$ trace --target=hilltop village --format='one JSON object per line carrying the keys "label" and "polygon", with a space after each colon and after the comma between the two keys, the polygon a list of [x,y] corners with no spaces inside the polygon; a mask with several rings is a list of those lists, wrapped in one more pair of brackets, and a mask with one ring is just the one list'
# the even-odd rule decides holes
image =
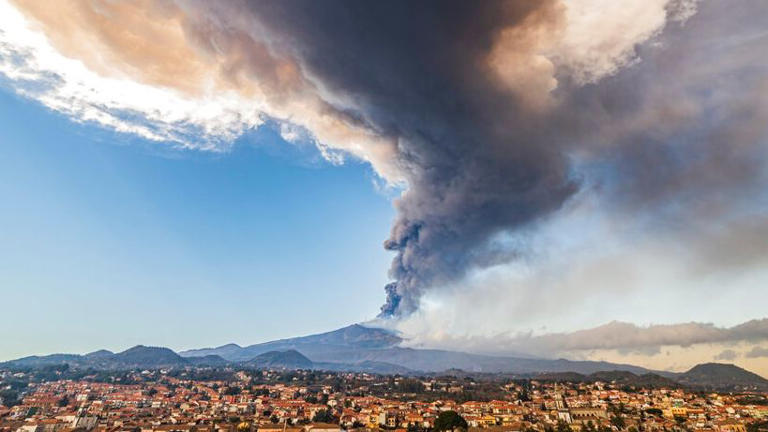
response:
{"label": "hilltop village", "polygon": [[[73,377],[63,370],[50,369],[44,372],[0,371],[0,432],[71,432],[75,431],[114,432],[254,432],[337,432],[341,430],[388,430],[406,432],[454,429],[485,429],[489,432],[523,432],[692,431],[741,432],[765,430],[768,417],[768,400],[765,394],[693,392],[677,388],[643,388],[608,382],[574,383],[532,379],[477,379],[467,376],[415,377],[387,376],[362,373],[329,373],[313,371],[261,370],[152,370],[121,372],[101,372]],[[443,424],[441,418],[454,416],[454,423]]]}

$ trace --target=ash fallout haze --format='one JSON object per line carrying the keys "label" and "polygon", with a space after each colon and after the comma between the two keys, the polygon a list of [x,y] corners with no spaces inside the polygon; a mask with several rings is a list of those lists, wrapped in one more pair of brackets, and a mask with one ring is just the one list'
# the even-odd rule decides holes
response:
{"label": "ash fallout haze", "polygon": [[[603,361],[657,370],[684,371],[698,363],[726,361],[768,376],[768,6],[764,0],[309,1],[95,0],[0,0],[0,286],[5,312],[0,324],[12,337],[0,342],[0,360],[54,352],[85,352],[145,343],[185,350],[236,342],[257,355],[254,343],[345,327],[344,345],[363,328],[382,330],[389,348],[463,353],[480,363],[503,357]],[[308,362],[329,361],[329,354],[318,348],[306,354]],[[410,358],[410,368],[427,364]]]}

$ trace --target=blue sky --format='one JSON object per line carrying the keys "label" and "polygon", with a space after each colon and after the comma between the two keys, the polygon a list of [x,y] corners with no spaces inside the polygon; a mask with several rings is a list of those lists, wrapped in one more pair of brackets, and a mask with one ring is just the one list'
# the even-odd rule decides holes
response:
{"label": "blue sky", "polygon": [[5,91],[0,92],[0,286],[4,305],[0,325],[7,337],[0,348],[0,358],[7,359],[34,353],[81,352],[104,347],[118,351],[138,343],[168,346],[177,349],[236,342],[244,344],[338,327],[373,317],[381,304],[390,256],[381,248],[394,213],[388,196],[374,188],[371,169],[355,161],[336,167],[320,159],[313,147],[288,144],[267,127],[241,138],[230,153],[173,150],[132,137],[73,122]]}

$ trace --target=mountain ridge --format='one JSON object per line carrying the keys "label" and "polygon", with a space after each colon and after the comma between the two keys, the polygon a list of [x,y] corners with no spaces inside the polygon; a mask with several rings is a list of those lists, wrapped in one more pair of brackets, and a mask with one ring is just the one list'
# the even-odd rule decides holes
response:
{"label": "mountain ridge", "polygon": [[322,345],[330,349],[335,348],[348,347],[371,349],[392,347],[400,343],[404,340],[389,330],[364,326],[360,324],[353,324],[342,328],[322,333],[291,338],[287,338],[249,345],[244,347],[234,343],[227,344],[213,348],[209,348],[186,350],[179,353],[182,357],[193,357],[211,354],[219,355],[231,361],[246,361],[266,352],[292,349],[297,350],[308,345]]}
{"label": "mountain ridge", "polygon": [[236,344],[228,344],[215,348],[181,351],[180,355],[186,358],[208,355],[218,355],[232,362],[247,361],[265,352],[295,350],[300,352],[316,363],[329,364],[333,363],[350,364],[374,364],[395,365],[411,371],[438,372],[453,368],[474,372],[496,373],[501,372],[517,373],[558,372],[574,371],[587,374],[605,370],[620,369],[639,374],[648,373],[648,369],[632,365],[590,361],[574,361],[563,359],[545,359],[525,357],[498,356],[434,349],[420,349],[399,346],[405,340],[390,330],[355,324],[335,330],[312,335],[283,339],[240,347]]}
{"label": "mountain ridge", "polygon": [[243,347],[233,343],[214,348],[188,350],[177,353],[168,348],[138,345],[117,353],[101,350],[82,355],[76,354],[53,354],[46,356],[31,356],[0,363],[0,368],[32,368],[66,364],[81,368],[104,369],[148,368],[221,367],[244,367],[363,372],[387,374],[437,374],[452,370],[470,374],[508,374],[548,379],[595,380],[621,382],[630,385],[662,386],[676,384],[699,388],[768,389],[768,379],[730,364],[706,363],[698,365],[683,373],[653,371],[638,366],[597,361],[576,361],[564,359],[550,359],[495,356],[454,351],[401,347],[403,338],[391,331],[354,324],[343,328],[318,334],[277,340]]}

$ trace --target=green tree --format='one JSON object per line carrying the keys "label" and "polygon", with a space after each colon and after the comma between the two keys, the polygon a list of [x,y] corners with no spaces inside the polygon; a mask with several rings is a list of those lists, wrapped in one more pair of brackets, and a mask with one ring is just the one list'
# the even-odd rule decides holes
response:
{"label": "green tree", "polygon": [[645,412],[652,415],[661,417],[663,415],[663,411],[661,409],[657,408],[649,408],[645,410]]}
{"label": "green tree", "polygon": [[750,432],[764,432],[768,431],[768,421],[763,421],[761,422],[755,422],[748,425],[747,426],[747,431]]}
{"label": "green tree", "polygon": [[3,405],[9,408],[20,404],[21,402],[19,399],[18,394],[15,390],[9,389],[0,390],[0,405]]}
{"label": "green tree", "polygon": [[409,423],[407,427],[407,432],[421,432],[422,430],[422,428],[417,424]]}
{"label": "green tree", "polygon": [[239,395],[241,392],[241,387],[232,386],[226,388],[223,393],[225,395],[231,395],[229,396]]}
{"label": "green tree", "polygon": [[332,413],[327,410],[318,410],[312,419],[313,422],[324,423],[335,423],[336,420]]}
{"label": "green tree", "polygon": [[436,419],[434,425],[434,430],[437,432],[454,430],[455,429],[467,429],[468,425],[465,419],[459,415],[456,411],[449,411],[451,410],[441,412]]}
{"label": "green tree", "polygon": [[424,393],[424,388],[422,382],[417,379],[402,379],[398,384],[396,390],[402,393]]}

